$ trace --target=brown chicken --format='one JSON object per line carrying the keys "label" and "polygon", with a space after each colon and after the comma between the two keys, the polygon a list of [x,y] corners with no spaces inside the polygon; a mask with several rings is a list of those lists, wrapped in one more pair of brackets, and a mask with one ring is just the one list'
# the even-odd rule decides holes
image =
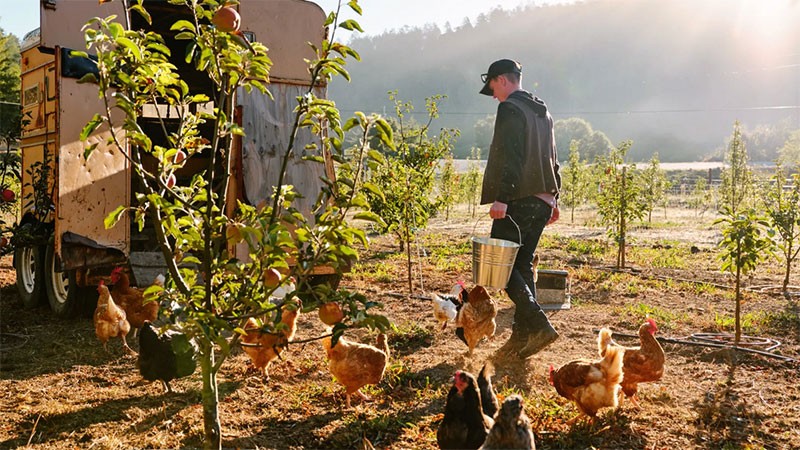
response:
{"label": "brown chicken", "polygon": [[[146,289],[142,289],[131,287],[129,277],[124,271],[122,267],[116,267],[111,273],[111,280],[114,285],[111,291],[112,296],[120,307],[126,312],[127,319],[134,331],[135,337],[145,321],[154,322],[158,316],[159,308],[159,301],[145,301],[144,293]],[[153,283],[163,287],[165,279],[163,275],[158,275]]]}
{"label": "brown chicken", "polygon": [[98,289],[99,296],[94,314],[94,324],[97,337],[103,344],[104,349],[108,352],[107,343],[110,338],[115,337],[120,337],[123,343],[123,347],[132,353],[135,353],[128,345],[125,338],[130,331],[130,325],[126,319],[126,313],[114,301],[107,287],[101,280]]}
{"label": "brown chicken", "polygon": [[329,367],[331,374],[346,388],[346,404],[349,409],[351,405],[350,396],[357,393],[362,400],[368,400],[367,396],[360,392],[360,387],[379,383],[383,376],[390,354],[386,334],[380,333],[377,339],[377,348],[369,345],[350,341],[341,337],[333,347],[330,335],[321,341],[330,361]]}
{"label": "brown chicken", "polygon": [[491,298],[485,288],[481,286],[476,286],[469,292],[468,301],[459,311],[456,321],[458,327],[457,336],[460,330],[463,333],[463,341],[465,341],[469,349],[467,354],[472,355],[474,349],[482,338],[487,337],[494,337],[496,328],[496,320],[497,310],[496,303]]}
{"label": "brown chicken", "polygon": [[551,365],[550,370],[550,382],[555,388],[559,395],[574,402],[580,411],[594,419],[598,410],[604,407],[617,407],[620,384],[623,379],[623,361],[624,349],[620,347],[609,347],[600,361],[593,361],[580,359],[569,362],[556,370]]}
{"label": "brown chicken", "polygon": [[488,362],[481,371],[477,380],[474,375],[457,369],[453,378],[453,385],[448,393],[445,408],[444,416],[437,430],[437,443],[440,449],[476,449],[482,445],[494,423],[492,418],[497,409],[497,403],[491,384],[491,374],[493,369]]}
{"label": "brown chicken", "polygon": [[484,443],[479,449],[484,450],[516,449],[531,450],[535,449],[534,437],[532,433],[530,420],[525,413],[523,407],[523,400],[521,396],[515,394],[506,398],[494,418],[494,423]]}
{"label": "brown chicken", "polygon": [[[654,320],[650,317],[640,327],[638,333],[640,340],[640,347],[623,347],[625,351],[623,361],[623,367],[624,377],[621,383],[622,392],[630,399],[634,406],[638,407],[637,391],[639,383],[659,381],[663,375],[665,362],[665,352],[654,336],[658,329]],[[618,346],[612,339],[612,330],[603,327],[600,331],[598,342],[599,355],[604,356],[609,346]]]}
{"label": "brown chicken", "polygon": [[299,298],[295,297],[292,301],[284,304],[281,308],[281,314],[280,325],[273,331],[264,331],[255,318],[249,318],[244,329],[246,333],[242,338],[242,348],[247,353],[256,369],[260,370],[265,379],[269,379],[269,367],[274,360],[280,357],[282,352],[287,348],[289,342],[294,338],[297,327],[297,321],[302,303]]}

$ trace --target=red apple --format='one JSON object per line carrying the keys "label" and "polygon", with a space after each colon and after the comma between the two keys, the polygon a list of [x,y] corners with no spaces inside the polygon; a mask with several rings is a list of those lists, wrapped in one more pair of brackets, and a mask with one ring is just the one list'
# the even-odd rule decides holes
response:
{"label": "red apple", "polygon": [[270,289],[274,289],[280,284],[282,277],[280,273],[277,269],[271,267],[264,271],[263,276],[263,282],[266,287]]}
{"label": "red apple", "polygon": [[175,154],[173,158],[174,165],[175,164],[179,164],[183,162],[186,158],[186,153],[180,150],[178,150]]}
{"label": "red apple", "polygon": [[14,201],[15,197],[15,193],[12,190],[8,189],[4,189],[0,195],[1,195],[4,202],[10,202]]}
{"label": "red apple", "polygon": [[171,188],[170,189],[174,187],[176,183],[176,177],[174,173],[172,174],[170,174],[166,181],[166,184],[167,188]]}
{"label": "red apple", "polygon": [[236,9],[226,6],[216,11],[212,19],[212,23],[221,31],[226,32],[232,32],[240,30],[241,17]]}
{"label": "red apple", "polygon": [[318,312],[320,320],[327,325],[331,326],[342,321],[344,317],[343,312],[339,304],[334,302],[329,302],[331,303],[326,303],[320,306]]}
{"label": "red apple", "polygon": [[8,238],[4,236],[2,237],[0,237],[0,249],[4,248],[7,244],[8,246]]}

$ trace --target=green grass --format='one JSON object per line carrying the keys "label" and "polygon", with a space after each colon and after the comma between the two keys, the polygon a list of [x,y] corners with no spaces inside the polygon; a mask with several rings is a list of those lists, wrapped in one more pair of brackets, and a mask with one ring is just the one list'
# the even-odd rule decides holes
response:
{"label": "green grass", "polygon": [[619,312],[625,320],[625,322],[636,328],[644,322],[647,318],[651,318],[655,320],[660,330],[673,328],[675,322],[688,320],[686,313],[676,313],[666,309],[642,303],[635,303],[635,304],[624,306]]}
{"label": "green grass", "polygon": [[380,261],[373,263],[366,264],[364,263],[356,263],[351,271],[350,275],[354,277],[361,277],[380,282],[392,282],[395,278],[392,272],[393,264]]}
{"label": "green grass", "polygon": [[[787,311],[774,312],[768,311],[759,311],[761,312],[745,313],[741,315],[741,329],[744,334],[761,335],[776,335],[781,336],[785,335],[785,330],[797,329],[800,328],[800,319],[797,315]],[[735,317],[723,314],[715,313],[714,324],[718,331],[733,332],[735,329]]]}
{"label": "green grass", "polygon": [[628,249],[628,256],[631,261],[635,261],[637,264],[660,268],[683,269],[687,269],[687,262],[685,258],[685,252],[675,245],[669,244],[661,244],[657,248],[649,247],[632,247]]}

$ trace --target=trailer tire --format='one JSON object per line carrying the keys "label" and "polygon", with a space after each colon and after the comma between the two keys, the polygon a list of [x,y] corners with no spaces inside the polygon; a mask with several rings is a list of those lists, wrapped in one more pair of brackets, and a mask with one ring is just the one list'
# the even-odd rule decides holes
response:
{"label": "trailer tire", "polygon": [[23,246],[16,249],[14,255],[14,265],[16,273],[16,282],[19,294],[22,304],[25,309],[33,309],[43,304],[46,298],[44,270],[44,253],[42,248],[38,246]]}
{"label": "trailer tire", "polygon": [[80,298],[74,271],[68,271],[60,272],[56,271],[57,266],[54,246],[52,243],[47,246],[44,268],[44,275],[47,297],[52,311],[56,316],[64,318],[71,318],[81,311]]}

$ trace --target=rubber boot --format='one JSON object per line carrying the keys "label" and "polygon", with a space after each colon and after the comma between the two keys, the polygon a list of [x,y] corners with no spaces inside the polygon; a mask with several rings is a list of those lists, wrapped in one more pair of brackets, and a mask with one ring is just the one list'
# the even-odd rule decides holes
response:
{"label": "rubber boot", "polygon": [[544,311],[538,311],[534,320],[534,325],[533,330],[528,333],[526,341],[526,345],[517,351],[518,354],[521,359],[526,359],[542,350],[557,339],[559,335],[550,323]]}

